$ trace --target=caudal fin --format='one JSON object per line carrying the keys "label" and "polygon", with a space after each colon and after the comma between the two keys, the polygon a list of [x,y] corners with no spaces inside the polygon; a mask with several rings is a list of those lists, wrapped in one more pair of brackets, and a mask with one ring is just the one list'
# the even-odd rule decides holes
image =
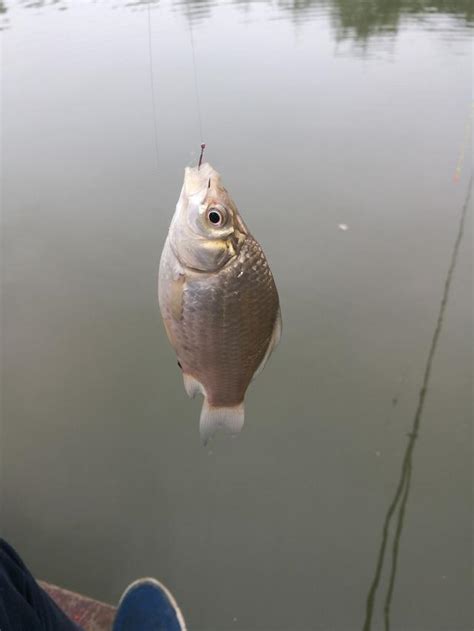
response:
{"label": "caudal fin", "polygon": [[203,403],[200,419],[200,433],[203,444],[206,445],[208,441],[217,430],[222,429],[228,433],[235,435],[240,432],[244,423],[244,403],[239,404],[231,407],[216,407],[208,404],[206,397]]}

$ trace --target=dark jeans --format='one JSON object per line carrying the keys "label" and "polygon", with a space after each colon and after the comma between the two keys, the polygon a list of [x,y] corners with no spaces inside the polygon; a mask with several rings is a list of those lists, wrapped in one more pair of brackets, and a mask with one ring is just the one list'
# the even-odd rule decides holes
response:
{"label": "dark jeans", "polygon": [[0,631],[81,631],[81,628],[69,619],[37,583],[15,551],[4,540],[0,539]]}

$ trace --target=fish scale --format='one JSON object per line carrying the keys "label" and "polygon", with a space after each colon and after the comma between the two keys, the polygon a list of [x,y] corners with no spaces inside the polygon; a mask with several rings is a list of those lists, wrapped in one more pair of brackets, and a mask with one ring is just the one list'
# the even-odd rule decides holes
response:
{"label": "fish scale", "polygon": [[[199,275],[190,275],[186,282],[183,300],[183,318],[179,326],[186,331],[185,335],[189,342],[189,348],[180,357],[184,370],[195,377],[203,386],[211,405],[237,405],[242,401],[246,390],[267,349],[275,321],[267,317],[269,312],[275,313],[276,300],[274,291],[267,275],[257,275],[254,260],[264,264],[258,251],[252,256],[251,250],[254,242],[249,237],[249,243],[244,246],[245,255],[249,257],[246,261],[250,278],[244,273],[239,279],[234,272],[234,265],[230,266],[220,287],[213,287],[221,280],[204,278]],[[195,308],[195,303],[203,305],[199,310]]]}

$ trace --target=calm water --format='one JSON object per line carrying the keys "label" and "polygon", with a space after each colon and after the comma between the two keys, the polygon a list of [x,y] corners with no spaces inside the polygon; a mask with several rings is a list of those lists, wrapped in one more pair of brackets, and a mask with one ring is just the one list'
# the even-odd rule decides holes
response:
{"label": "calm water", "polygon": [[[0,5],[3,47],[3,373],[1,534],[13,543],[40,577],[114,603],[127,583],[141,575],[156,575],[174,590],[192,629],[223,631],[284,630],[352,631],[384,628],[383,611],[389,593],[393,545],[397,551],[389,613],[391,631],[470,631],[472,627],[472,210],[469,206],[416,439],[411,440],[426,364],[470,178],[471,42],[473,13],[469,1],[442,1],[162,2],[147,6],[140,2],[7,2]],[[280,348],[248,394],[246,427],[237,440],[218,437],[208,449],[201,448],[198,433],[199,402],[188,400],[159,316],[155,286],[158,261],[186,165],[196,162],[200,140],[189,26],[193,31],[203,133],[208,146],[207,158],[220,170],[244,217],[268,254],[281,295],[285,331]],[[389,528],[385,556],[381,555],[382,528],[399,483],[401,492]],[[155,151],[148,40],[150,14],[158,155]],[[366,603],[373,580],[377,587],[366,619]]]}

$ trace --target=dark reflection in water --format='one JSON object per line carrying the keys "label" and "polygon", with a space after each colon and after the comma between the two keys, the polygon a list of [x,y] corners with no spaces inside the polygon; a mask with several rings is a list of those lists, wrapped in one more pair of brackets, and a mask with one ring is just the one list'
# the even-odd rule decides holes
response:
{"label": "dark reflection in water", "polygon": [[394,496],[387,511],[383,526],[382,537],[373,580],[368,593],[363,631],[370,631],[372,627],[372,621],[376,596],[381,578],[389,535],[389,531],[392,520],[398,507],[398,514],[396,518],[396,527],[392,547],[390,575],[384,602],[384,623],[385,631],[390,631],[390,616],[392,600],[397,572],[401,535],[403,527],[407,502],[410,490],[415,442],[419,435],[420,425],[431,376],[432,367],[442,329],[453,277],[458,257],[459,249],[464,232],[466,219],[472,191],[473,176],[471,175],[464,204],[461,211],[456,239],[454,244],[450,263],[445,282],[436,325],[431,342],[424,371],[423,380],[413,421],[411,431],[408,435],[408,441],[404,454],[400,476]]}
{"label": "dark reflection in water", "polygon": [[[296,0],[290,1],[280,0],[276,5],[278,15],[283,18],[290,16],[293,21],[298,22],[314,19],[322,11],[330,11],[337,39],[351,38],[362,43],[374,36],[394,34],[399,30],[401,20],[408,18],[420,19],[435,14],[447,15],[462,21],[468,26],[472,26],[474,19],[474,4],[468,0],[376,0],[369,2],[358,0]],[[213,9],[218,3],[207,0],[202,1],[194,0],[179,0],[173,3],[176,8],[183,10],[189,19],[195,22],[211,17]],[[19,4],[25,8],[46,8],[67,9],[67,3],[61,0],[21,0]],[[110,6],[122,6],[134,8],[144,8],[148,5],[158,5],[161,0],[117,0],[116,4]],[[235,4],[247,9],[255,3],[251,0],[234,0],[228,3]],[[0,6],[0,13],[6,13],[9,5],[2,2]],[[267,0],[268,5],[275,5]]]}
{"label": "dark reflection in water", "polygon": [[334,22],[338,37],[343,38],[352,37],[362,42],[373,36],[387,34],[391,32],[396,33],[399,28],[401,20],[410,17],[422,18],[427,15],[438,14],[449,15],[464,20],[469,24],[473,21],[473,5],[469,1],[461,0],[454,0],[448,3],[441,0],[429,2],[409,0],[394,0],[390,1],[378,0],[374,2],[354,2],[350,0],[336,0],[332,3]]}

